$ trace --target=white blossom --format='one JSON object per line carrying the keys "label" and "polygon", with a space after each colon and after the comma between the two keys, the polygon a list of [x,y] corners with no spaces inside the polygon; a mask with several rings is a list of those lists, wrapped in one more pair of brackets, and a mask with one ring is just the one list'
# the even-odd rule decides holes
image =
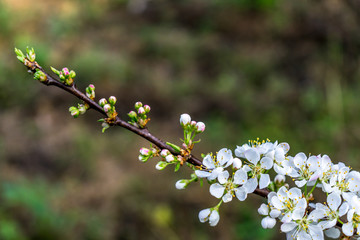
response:
{"label": "white blossom", "polygon": [[218,210],[213,209],[209,208],[208,208],[200,211],[198,216],[200,221],[200,222],[205,223],[203,222],[209,221],[210,226],[216,226],[218,224],[220,217]]}

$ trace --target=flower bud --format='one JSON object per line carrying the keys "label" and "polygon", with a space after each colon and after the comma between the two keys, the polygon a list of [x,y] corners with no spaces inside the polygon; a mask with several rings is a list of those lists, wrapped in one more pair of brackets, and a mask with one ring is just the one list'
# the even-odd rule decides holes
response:
{"label": "flower bud", "polygon": [[142,107],[141,106],[138,110],[138,114],[141,115],[145,114],[145,109]]}
{"label": "flower bud", "polygon": [[149,105],[144,105],[144,109],[146,113],[149,113],[151,109]]}
{"label": "flower bud", "polygon": [[102,133],[104,133],[106,129],[108,129],[110,126],[108,123],[104,122],[101,124],[102,128]]}
{"label": "flower bud", "polygon": [[150,156],[152,152],[147,148],[141,148],[139,152],[141,153],[139,154],[146,156]]}
{"label": "flower bud", "polygon": [[279,174],[275,177],[274,182],[277,184],[275,185],[280,185],[284,184],[285,180],[285,176],[280,174]]}
{"label": "flower bud", "polygon": [[111,105],[115,105],[115,104],[117,100],[115,96],[110,96],[109,98],[109,102]]}
{"label": "flower bud", "polygon": [[166,156],[165,159],[167,162],[171,162],[175,160],[175,159],[174,155],[170,154]]}
{"label": "flower bud", "polygon": [[136,102],[135,105],[135,109],[137,110],[141,107],[143,106],[142,102]]}
{"label": "flower bud", "polygon": [[105,104],[107,104],[107,100],[104,98],[103,98],[99,100],[99,105],[102,107],[104,107]]}
{"label": "flower bud", "polygon": [[157,163],[155,167],[157,170],[163,170],[169,163],[162,161],[161,161]]}
{"label": "flower bud", "polygon": [[69,74],[70,79],[71,78],[75,78],[76,76],[76,75],[75,71],[71,70]]}
{"label": "flower bud", "polygon": [[196,124],[196,131],[197,133],[201,133],[204,132],[205,128],[205,124],[203,122],[199,122],[197,123]]}
{"label": "flower bud", "polygon": [[63,67],[62,72],[66,78],[69,74],[69,69],[68,68],[64,68]]}
{"label": "flower bud", "polygon": [[37,70],[34,75],[34,79],[39,80],[41,82],[45,82],[47,79],[47,77],[45,73],[40,70],[37,69]]}
{"label": "flower bud", "polygon": [[80,114],[84,114],[85,113],[87,109],[86,109],[85,105],[81,104],[78,105],[78,109],[80,113]]}
{"label": "flower bud", "polygon": [[161,156],[165,158],[167,156],[170,154],[171,154],[169,150],[167,149],[162,149],[162,151],[160,153]]}
{"label": "flower bud", "polygon": [[111,110],[111,105],[109,104],[105,104],[103,108],[106,114],[107,113]]}
{"label": "flower bud", "polygon": [[146,156],[140,154],[138,158],[140,162],[141,160],[141,162],[145,162],[150,158]]}
{"label": "flower bud", "polygon": [[90,84],[89,87],[91,90],[95,90],[95,86],[92,84]]}
{"label": "flower bud", "polygon": [[135,111],[130,111],[128,114],[129,117],[134,120],[137,118],[137,115]]}
{"label": "flower bud", "polygon": [[189,114],[182,114],[180,117],[180,123],[183,127],[184,126],[190,123],[191,122],[191,118]]}
{"label": "flower bud", "polygon": [[75,107],[73,106],[69,108],[69,111],[71,115],[75,118],[77,118],[78,117],[80,113],[78,109]]}
{"label": "flower bud", "polygon": [[178,180],[175,185],[176,188],[180,190],[185,189],[189,183],[189,181],[185,179],[180,179],[182,180]]}
{"label": "flower bud", "polygon": [[195,127],[197,123],[196,121],[191,121],[190,124],[191,126]]}

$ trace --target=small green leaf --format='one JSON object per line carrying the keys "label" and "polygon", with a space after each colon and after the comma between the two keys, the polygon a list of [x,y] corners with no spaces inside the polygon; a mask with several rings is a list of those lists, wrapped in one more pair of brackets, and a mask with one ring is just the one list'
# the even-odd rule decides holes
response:
{"label": "small green leaf", "polygon": [[175,167],[174,172],[177,172],[180,168],[181,164],[180,166],[180,162],[178,163],[177,163]]}
{"label": "small green leaf", "polygon": [[57,75],[61,74],[60,73],[60,71],[50,66],[51,70]]}
{"label": "small green leaf", "polygon": [[173,148],[175,151],[180,152],[181,148],[178,146],[169,142],[166,142],[166,144]]}

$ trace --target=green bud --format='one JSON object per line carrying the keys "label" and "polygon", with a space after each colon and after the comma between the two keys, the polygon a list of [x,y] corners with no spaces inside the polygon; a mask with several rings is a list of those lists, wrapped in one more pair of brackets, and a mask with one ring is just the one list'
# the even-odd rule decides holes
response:
{"label": "green bud", "polygon": [[161,170],[165,169],[166,166],[170,164],[169,163],[164,161],[161,161],[156,164],[156,168],[157,170]]}
{"label": "green bud", "polygon": [[59,76],[60,75],[60,71],[52,67],[50,67],[53,72],[57,75]]}
{"label": "green bud", "polygon": [[115,96],[110,96],[109,98],[109,102],[111,105],[115,105],[115,104],[117,100]]}
{"label": "green bud", "polygon": [[136,112],[132,111],[131,110],[128,114],[128,115],[132,120],[137,121],[137,116]]}
{"label": "green bud", "polygon": [[76,76],[76,75],[75,71],[71,70],[69,74],[70,78],[75,78]]}
{"label": "green bud", "polygon": [[69,109],[69,111],[74,118],[77,118],[78,117],[80,113],[79,109],[73,106],[72,105]]}
{"label": "green bud", "polygon": [[80,114],[84,114],[86,111],[87,110],[84,104],[78,104],[78,109],[80,113]]}
{"label": "green bud", "polygon": [[111,126],[105,122],[103,122],[101,126],[102,126],[102,133],[104,133],[106,129],[107,129]]}
{"label": "green bud", "polygon": [[45,73],[38,69],[37,69],[34,75],[34,79],[37,80],[39,80],[41,82],[45,82],[47,79],[47,77]]}
{"label": "green bud", "polygon": [[15,47],[15,52],[19,61],[21,61],[23,64],[25,60],[25,56],[22,51],[16,48]]}
{"label": "green bud", "polygon": [[35,60],[35,56],[36,58],[35,52],[33,48],[29,49],[28,46],[26,50],[27,52],[27,57],[29,61],[34,62]]}
{"label": "green bud", "polygon": [[141,107],[144,105],[140,102],[136,102],[134,108],[135,106],[136,111]]}
{"label": "green bud", "polygon": [[166,142],[166,144],[172,147],[175,151],[180,152],[181,148],[178,146],[169,142]]}

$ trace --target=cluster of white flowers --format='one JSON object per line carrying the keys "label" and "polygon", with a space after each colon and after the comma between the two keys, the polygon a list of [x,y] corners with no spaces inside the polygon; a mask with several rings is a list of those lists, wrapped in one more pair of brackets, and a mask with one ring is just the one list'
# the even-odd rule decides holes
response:
{"label": "cluster of white flowers", "polygon": [[[273,228],[277,221],[281,222],[281,231],[287,234],[287,239],[309,240],[313,239],[317,240],[324,239],[324,232],[330,238],[338,238],[341,233],[349,237],[354,235],[360,239],[360,173],[352,170],[343,163],[334,164],[327,155],[307,156],[303,153],[298,153],[293,157],[288,154],[290,144],[256,140],[235,148],[235,158],[231,150],[224,148],[217,152],[216,156],[212,154],[206,155],[203,160],[204,168],[195,171],[196,176],[207,180],[211,184],[209,190],[211,195],[219,199],[219,204],[215,207],[202,210],[198,215],[201,222],[209,221],[211,226],[215,226],[220,221],[219,208],[221,204],[229,202],[235,197],[242,202],[246,199],[248,194],[252,193],[257,189],[267,189],[271,192],[267,195],[267,204],[262,204],[258,210],[259,214],[264,216],[261,222],[262,228]],[[316,203],[312,194],[315,189],[321,189],[327,196],[327,200],[324,204]],[[286,176],[293,180],[296,187],[290,188],[289,184],[285,183]],[[272,168],[277,177],[271,182],[269,173]]]}

